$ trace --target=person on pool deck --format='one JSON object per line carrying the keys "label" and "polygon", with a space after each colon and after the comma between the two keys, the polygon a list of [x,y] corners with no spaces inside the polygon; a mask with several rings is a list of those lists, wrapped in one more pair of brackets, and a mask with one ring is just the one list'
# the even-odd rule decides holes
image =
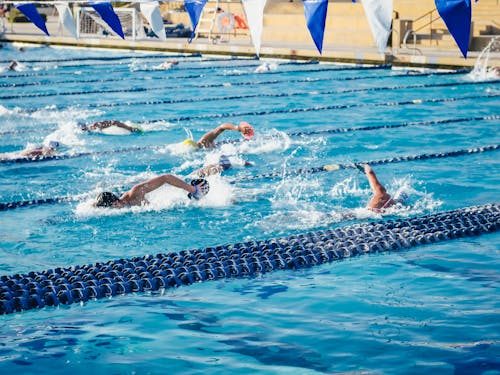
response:
{"label": "person on pool deck", "polygon": [[209,192],[209,185],[207,181],[203,179],[194,179],[188,184],[177,177],[170,174],[165,174],[153,178],[149,180],[135,185],[128,191],[124,193],[119,197],[111,192],[103,192],[98,195],[94,202],[94,207],[108,207],[117,208],[141,205],[147,203],[146,194],[157,189],[163,185],[166,184],[182,189],[188,192],[188,198],[199,200]]}
{"label": "person on pool deck", "polygon": [[407,196],[405,193],[401,193],[397,198],[393,199],[387,192],[385,188],[379,181],[375,173],[371,167],[367,164],[354,164],[360,171],[364,172],[367,178],[371,188],[373,192],[373,195],[367,205],[367,208],[375,212],[384,212],[384,210],[398,203],[403,203]]}
{"label": "person on pool deck", "polygon": [[140,133],[143,131],[139,128],[133,127],[126,124],[120,121],[116,120],[105,120],[101,121],[95,122],[89,125],[82,124],[80,128],[84,131],[98,131],[114,126],[114,127],[118,127],[126,130],[132,133]]}
{"label": "person on pool deck", "polygon": [[254,134],[254,129],[249,123],[245,122],[241,122],[238,126],[228,123],[224,123],[220,125],[216,128],[206,133],[202,136],[198,142],[196,142],[192,139],[188,139],[183,142],[183,144],[191,146],[195,148],[215,148],[215,139],[226,130],[232,130],[237,131],[241,133],[243,137],[247,139],[251,138]]}

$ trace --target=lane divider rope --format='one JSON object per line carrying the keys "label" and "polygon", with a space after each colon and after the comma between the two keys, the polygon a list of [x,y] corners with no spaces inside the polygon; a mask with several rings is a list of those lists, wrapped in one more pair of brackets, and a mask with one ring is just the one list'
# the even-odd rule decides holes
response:
{"label": "lane divider rope", "polygon": [[[200,66],[185,66],[181,69],[172,70],[171,73],[188,70],[211,70],[231,68],[256,67],[258,63],[250,63],[256,59],[205,59],[200,61],[195,61],[196,63],[217,62],[225,62],[244,61],[249,62],[244,64],[222,65]],[[55,75],[59,77],[66,75],[75,75],[75,72],[69,71],[62,71],[57,71],[45,72],[41,73],[11,74],[4,75],[4,77],[14,78],[39,77],[50,76]],[[132,69],[132,71],[128,65],[124,65],[119,68],[106,70],[106,74],[118,73],[129,72],[127,73],[146,72],[155,72],[159,71],[153,68],[143,69]],[[294,61],[282,62],[280,65],[304,65],[319,64],[318,60],[310,60],[302,62]],[[109,64],[88,64],[84,65],[69,65],[63,66],[60,68],[73,67],[81,68],[87,66],[92,68],[109,66]],[[379,70],[381,66],[388,66],[386,65],[376,65]],[[367,67],[367,69],[375,69],[372,67]],[[193,61],[186,61],[186,63],[190,63]],[[242,74],[240,73],[235,73],[235,75]]]}
{"label": "lane divider rope", "polygon": [[500,206],[494,203],[405,219],[385,220],[322,230],[284,237],[249,241],[204,248],[157,254],[69,267],[60,267],[39,272],[34,271],[20,274],[0,276],[0,311],[2,315],[60,305],[67,305],[132,293],[153,292],[213,280],[254,277],[277,270],[293,270],[307,268],[364,254],[391,251],[401,251],[413,247],[461,238],[472,237],[495,232],[500,229]]}
{"label": "lane divider rope", "polygon": [[[439,159],[443,158],[456,157],[465,155],[469,155],[486,152],[495,151],[500,148],[500,144],[491,145],[473,148],[442,152],[425,154],[401,156],[382,159],[371,160],[366,162],[361,162],[361,164],[378,165],[392,163],[406,162],[420,160]],[[260,179],[277,178],[282,178],[299,175],[306,175],[323,172],[327,172],[357,167],[352,163],[346,163],[344,164],[333,164],[316,167],[304,168],[288,171],[279,171],[277,170],[259,175],[247,176],[231,180],[232,184],[245,181],[251,181]]]}
{"label": "lane divider rope", "polygon": [[[167,88],[163,86],[159,87],[139,87],[119,89],[105,90],[87,90],[77,91],[55,92],[50,92],[11,95],[0,96],[0,98],[5,100],[10,99],[35,98],[43,97],[60,96],[85,95],[89,94],[104,93],[131,92],[141,92],[150,91],[167,90]],[[287,73],[294,73],[301,72],[299,73],[309,72],[326,71],[329,69],[310,69],[306,70],[301,68],[301,70],[285,71],[278,72],[282,74]],[[172,79],[184,79],[199,78],[203,76],[197,75],[190,75],[192,76],[177,77],[173,76],[167,78]],[[242,75],[240,74],[230,74],[233,75]],[[330,69],[333,70],[339,70],[337,69]],[[222,76],[228,76],[227,74]]]}
{"label": "lane divider rope", "polygon": [[[422,160],[436,159],[469,155],[486,152],[495,151],[499,149],[500,145],[490,145],[481,147],[451,151],[436,153],[394,157],[363,162],[364,164],[375,165]],[[312,174],[322,172],[327,172],[351,168],[356,168],[353,162],[352,163],[338,164],[324,165],[319,167],[303,168],[296,170],[284,172],[282,171],[274,171],[262,174],[251,176],[247,176],[230,180],[229,183],[234,184],[239,182],[256,180],[260,179],[277,178],[282,178],[291,176]],[[78,200],[74,197],[57,197],[55,198],[50,198],[29,200],[0,203],[0,211],[5,211],[23,207],[35,206],[68,202]]]}
{"label": "lane divider rope", "polygon": [[[288,80],[247,81],[242,82],[220,83],[196,84],[186,84],[175,86],[163,86],[159,89],[171,90],[176,89],[184,89],[192,87],[201,88],[211,88],[233,86],[247,86],[256,85],[260,86],[284,83],[288,84],[295,83],[308,83],[334,81],[348,81],[386,78],[417,77],[443,75],[463,74],[454,72],[439,72],[437,73],[393,74],[372,76],[339,77],[311,78]],[[128,102],[124,101],[104,103],[92,103],[85,105],[85,108],[98,108],[123,106],[142,105],[163,104],[162,100],[149,100],[147,101],[142,101]],[[33,128],[1,132],[0,134],[10,134],[23,133],[32,130]],[[72,104],[63,106],[51,106],[50,110],[60,110],[76,107]],[[23,108],[21,113],[31,113],[45,109],[42,107],[40,108]],[[177,78],[187,79],[202,77],[202,75],[178,77]],[[366,89],[359,89],[361,92]]]}

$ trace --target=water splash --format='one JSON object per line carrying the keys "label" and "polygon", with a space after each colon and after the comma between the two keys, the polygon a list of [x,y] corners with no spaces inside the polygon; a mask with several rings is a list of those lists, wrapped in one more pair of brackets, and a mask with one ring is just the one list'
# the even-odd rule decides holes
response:
{"label": "water splash", "polygon": [[489,58],[491,50],[496,50],[500,48],[500,36],[494,36],[488,44],[482,51],[479,55],[474,66],[474,69],[469,73],[469,77],[474,81],[481,81],[495,79],[500,79],[500,72],[497,71],[498,67],[488,67]]}

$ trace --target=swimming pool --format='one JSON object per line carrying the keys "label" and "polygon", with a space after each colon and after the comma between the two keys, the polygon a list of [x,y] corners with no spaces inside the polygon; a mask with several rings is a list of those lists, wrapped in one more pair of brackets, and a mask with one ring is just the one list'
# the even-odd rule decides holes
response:
{"label": "swimming pool", "polygon": [[[351,168],[314,174],[289,173],[297,169],[466,149],[498,144],[498,82],[475,82],[466,74],[422,74],[383,67],[368,69],[322,64],[293,64],[277,60],[268,73],[254,74],[261,61],[210,57],[176,56],[179,66],[163,71],[153,69],[165,59],[131,52],[30,48],[22,52],[9,45],[1,59],[34,60],[53,59],[68,60],[50,63],[26,62],[21,72],[1,72],[0,153],[13,152],[56,139],[65,145],[59,152],[75,157],[37,162],[0,164],[1,201],[8,202],[56,197],[77,197],[72,201],[2,211],[0,276],[73,265],[277,237],[381,219],[363,208],[371,194],[364,176]],[[498,233],[415,248],[401,252],[368,255],[297,271],[278,271],[257,277],[202,283],[152,294],[132,294],[54,308],[50,307],[2,316],[0,370],[24,373],[84,373],[91,366],[99,373],[286,373],[372,372],[377,373],[478,373],[499,371]],[[496,151],[459,156],[374,165],[376,173],[391,193],[402,189],[411,192],[410,207],[392,212],[389,218],[407,217],[498,201],[499,165]],[[211,191],[204,201],[190,202],[183,192],[166,188],[151,197],[149,206],[111,211],[91,208],[92,198],[102,190],[122,191],[154,175],[170,172],[183,177],[222,154],[228,155],[236,166],[220,177],[210,177]],[[224,121],[253,123],[258,136],[248,142],[237,142],[236,133],[223,134],[220,140],[236,140],[211,151],[188,152],[178,145],[191,131],[196,138]],[[126,120],[143,128],[144,134],[122,136],[84,133],[75,124],[105,119]],[[250,178],[274,171],[284,177]],[[253,167],[241,167],[243,159],[253,163]],[[97,57],[93,62],[78,59],[90,56]],[[106,60],[129,55],[130,59]],[[140,150],[104,153],[133,148]],[[355,218],[342,215],[349,210]]]}

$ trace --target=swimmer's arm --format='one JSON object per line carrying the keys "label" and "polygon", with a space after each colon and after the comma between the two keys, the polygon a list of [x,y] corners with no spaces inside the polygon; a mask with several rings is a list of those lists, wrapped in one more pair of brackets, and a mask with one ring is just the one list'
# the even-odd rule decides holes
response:
{"label": "swimmer's arm", "polygon": [[170,174],[166,174],[151,179],[145,182],[136,185],[127,193],[129,198],[138,199],[143,200],[146,194],[157,189],[165,184],[173,185],[172,186],[183,189],[190,193],[194,193],[197,189],[193,186],[188,184],[176,177]]}
{"label": "swimmer's arm", "polygon": [[384,187],[379,181],[375,173],[371,167],[367,164],[364,167],[365,173],[372,191],[376,194],[386,194],[386,190]]}
{"label": "swimmer's arm", "polygon": [[220,165],[211,164],[200,169],[196,172],[196,175],[202,178],[208,176],[222,173],[223,169]]}
{"label": "swimmer's arm", "polygon": [[227,130],[229,130],[240,131],[239,126],[227,123],[224,123],[219,126],[213,130],[208,132],[202,136],[200,140],[198,141],[198,145],[201,147],[212,147],[213,143],[218,136],[223,132]]}
{"label": "swimmer's arm", "polygon": [[119,127],[127,130],[131,132],[135,132],[138,129],[127,125],[120,121],[116,120],[105,120],[103,121],[96,122],[86,127],[85,126],[86,130],[100,130],[113,126]]}

